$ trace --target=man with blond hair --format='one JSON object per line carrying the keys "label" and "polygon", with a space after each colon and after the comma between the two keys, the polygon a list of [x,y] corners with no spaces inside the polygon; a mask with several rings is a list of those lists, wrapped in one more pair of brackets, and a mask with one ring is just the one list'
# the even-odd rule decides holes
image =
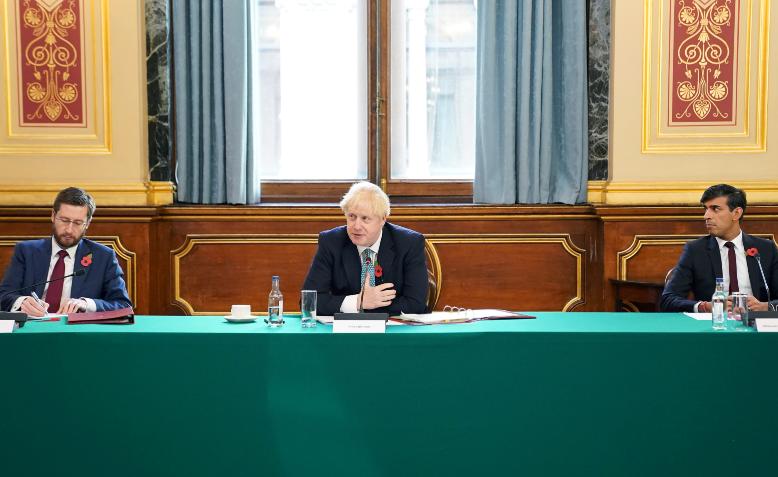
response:
{"label": "man with blond hair", "polygon": [[302,288],[318,290],[317,314],[330,316],[337,312],[385,312],[395,316],[403,313],[421,313],[425,311],[428,286],[424,247],[424,238],[421,233],[386,222],[390,212],[389,197],[377,186],[368,182],[358,182],[353,185],[340,202],[340,206],[346,218],[346,224],[320,233],[317,251]]}

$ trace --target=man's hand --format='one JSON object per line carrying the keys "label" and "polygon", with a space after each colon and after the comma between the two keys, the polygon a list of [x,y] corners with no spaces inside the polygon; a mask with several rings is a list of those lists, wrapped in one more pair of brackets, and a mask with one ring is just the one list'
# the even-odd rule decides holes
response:
{"label": "man's hand", "polygon": [[749,294],[747,301],[748,309],[751,311],[768,311],[768,302],[762,302],[757,299],[753,296]]}
{"label": "man's hand", "polygon": [[62,303],[58,311],[59,314],[63,314],[74,313],[86,310],[87,305],[85,300],[81,299],[74,298],[70,298],[70,299]]}
{"label": "man's hand", "polygon": [[385,283],[374,287],[370,285],[370,277],[366,273],[365,282],[363,285],[362,302],[361,309],[369,310],[384,307],[390,305],[392,301],[396,296],[396,292],[393,288],[393,283]]}
{"label": "man's hand", "polygon": [[700,313],[711,313],[712,311],[712,304],[711,302],[701,301],[697,307],[697,311]]}
{"label": "man's hand", "polygon": [[47,312],[48,304],[44,302],[40,302],[32,297],[27,297],[22,303],[20,307],[20,311],[30,316],[35,317],[40,317],[44,316]]}

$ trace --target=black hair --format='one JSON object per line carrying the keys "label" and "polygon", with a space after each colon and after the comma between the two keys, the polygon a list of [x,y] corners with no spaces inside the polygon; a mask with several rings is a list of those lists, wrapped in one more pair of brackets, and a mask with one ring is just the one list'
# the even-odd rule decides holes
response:
{"label": "black hair", "polygon": [[705,190],[699,202],[704,205],[706,202],[719,197],[727,197],[727,205],[731,212],[736,208],[740,207],[743,211],[739,220],[742,220],[747,204],[746,195],[743,190],[727,184],[717,184]]}

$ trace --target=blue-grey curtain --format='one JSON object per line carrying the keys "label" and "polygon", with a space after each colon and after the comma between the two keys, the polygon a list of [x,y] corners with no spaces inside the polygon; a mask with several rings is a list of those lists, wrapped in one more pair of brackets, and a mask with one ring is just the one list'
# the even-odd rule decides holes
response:
{"label": "blue-grey curtain", "polygon": [[476,127],[476,167],[474,185],[474,202],[507,204],[520,203],[577,203],[586,201],[588,164],[587,85],[587,2],[583,0],[492,0],[478,2],[478,37]]}
{"label": "blue-grey curtain", "polygon": [[176,142],[175,148],[178,201],[207,204],[220,203],[242,204],[258,202],[260,190],[258,168],[253,159],[252,88],[251,81],[252,61],[251,34],[252,0],[172,0],[174,89]]}

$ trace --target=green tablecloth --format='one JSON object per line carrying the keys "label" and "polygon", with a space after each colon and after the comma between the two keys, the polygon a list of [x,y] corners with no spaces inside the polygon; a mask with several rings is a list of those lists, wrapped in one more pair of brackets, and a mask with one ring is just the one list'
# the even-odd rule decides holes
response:
{"label": "green tablecloth", "polygon": [[11,335],[0,335],[0,356],[4,364],[0,397],[0,476],[149,476],[336,475],[340,476],[463,475],[621,476],[776,475],[778,448],[778,381],[772,368],[778,361],[778,335],[711,331],[709,323],[674,314],[538,313],[538,319],[420,327],[391,327],[385,335],[332,334],[326,325],[304,331],[293,318],[281,329],[266,329],[263,324],[229,324],[219,317],[137,317],[136,325],[66,325],[59,323],[31,323]]}

